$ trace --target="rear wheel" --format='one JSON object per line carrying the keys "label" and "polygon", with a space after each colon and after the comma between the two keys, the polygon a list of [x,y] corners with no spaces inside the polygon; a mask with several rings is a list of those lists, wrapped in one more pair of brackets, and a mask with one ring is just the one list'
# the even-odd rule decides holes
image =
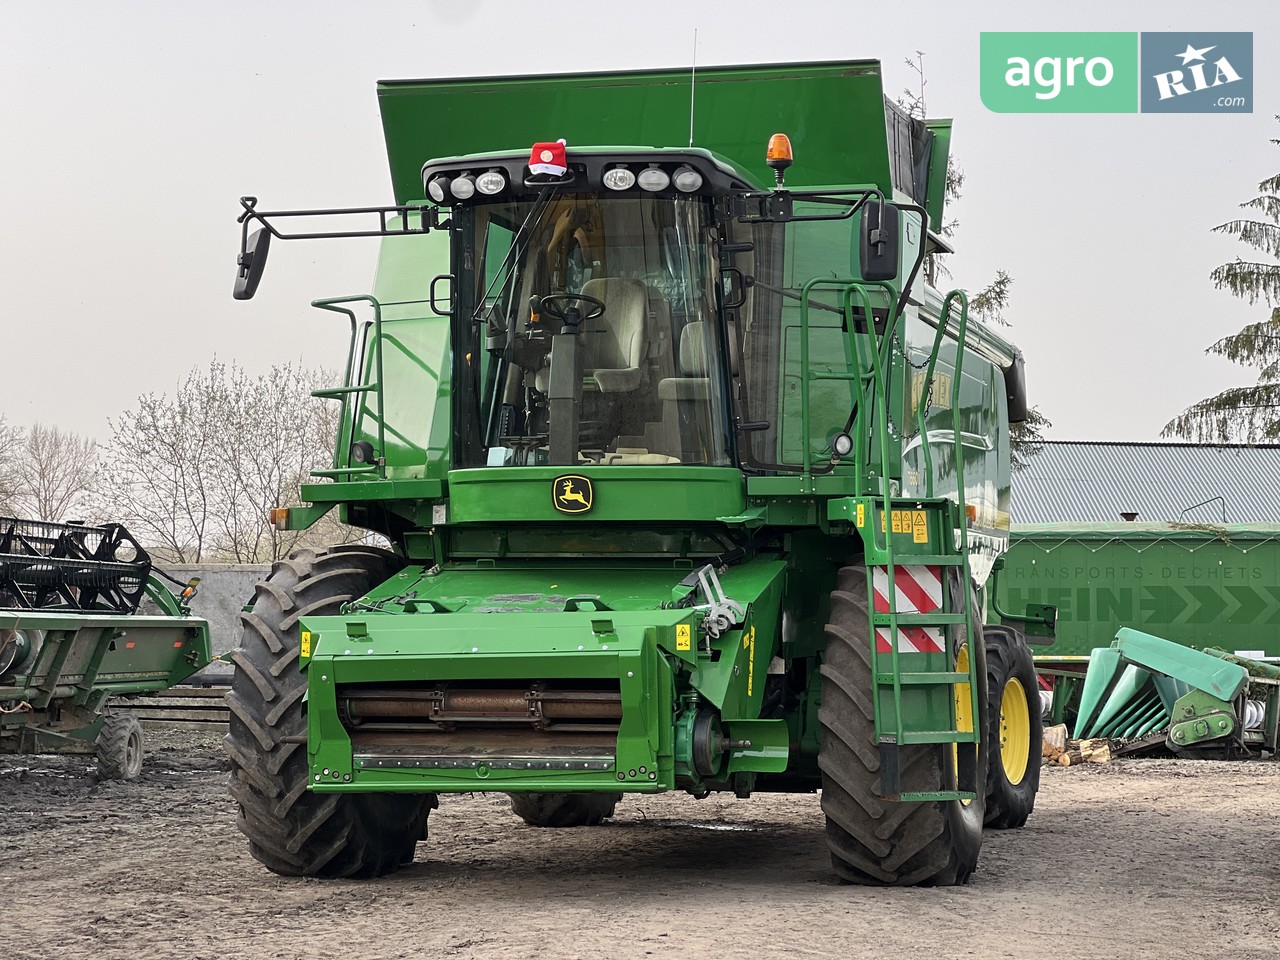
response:
{"label": "rear wheel", "polygon": [[229,790],[239,806],[238,828],[249,838],[251,854],[275,873],[294,876],[347,877],[375,876],[389,872],[412,860],[416,843],[426,838],[427,816],[438,803],[435,794],[320,794],[307,791],[309,771],[305,744],[306,720],[302,704],[307,678],[298,667],[300,638],[299,621],[302,616],[337,614],[344,603],[359,597],[394,573],[400,564],[393,554],[372,548],[350,545],[318,550],[304,549],[275,564],[269,579],[257,585],[251,610],[241,615],[244,628],[240,647],[232,654],[235,670],[227,701],[231,716],[225,744],[233,766]]}
{"label": "rear wheel", "polygon": [[526,793],[510,795],[512,810],[528,825],[538,827],[571,827],[594,826],[613,815],[616,805],[623,797],[620,793]]}
{"label": "rear wheel", "polygon": [[[853,565],[840,569],[837,588],[833,593],[822,666],[819,767],[822,773],[821,804],[827,820],[826,833],[834,871],[846,882],[876,885],[954,885],[966,883],[976,865],[982,841],[983,796],[971,801],[895,802],[883,800],[872,701],[873,688],[870,657],[872,639],[865,567]],[[909,745],[900,748],[902,791],[936,790],[956,783],[956,749],[949,745]],[[979,770],[986,750],[979,750]]]}
{"label": "rear wheel", "polygon": [[988,708],[987,737],[989,759],[986,788],[986,825],[996,828],[1016,828],[1024,825],[1033,809],[1040,778],[1040,753],[1043,736],[1040,699],[1033,657],[1024,639],[1013,630],[1002,627],[988,627],[984,633],[986,647],[989,704]]}
{"label": "rear wheel", "polygon": [[99,733],[96,745],[98,777],[103,780],[132,780],[140,774],[143,760],[143,730],[138,720],[132,716],[117,715],[107,717]]}

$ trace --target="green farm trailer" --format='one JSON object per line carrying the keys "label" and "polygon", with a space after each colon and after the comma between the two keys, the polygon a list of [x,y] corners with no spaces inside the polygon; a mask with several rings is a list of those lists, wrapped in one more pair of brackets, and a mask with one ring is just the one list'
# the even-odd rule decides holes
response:
{"label": "green farm trailer", "polygon": [[1027,416],[1022,359],[1017,349],[969,317],[965,293],[930,287],[925,261],[949,248],[939,236],[951,122],[912,118],[887,100],[876,61],[637,73],[383,82],[378,88],[395,204],[349,210],[269,211],[245,197],[235,297],[253,296],[272,240],[341,236],[382,238],[373,292],[314,302],[328,317],[344,319],[352,342],[344,382],[318,393],[342,406],[332,465],[301,488],[302,505],[273,511],[279,526],[303,529],[331,510],[391,545],[303,550],[277,565],[247,606],[229,699],[231,788],[253,856],[282,875],[381,875],[411,860],[441,795],[482,791],[509,793],[514,813],[533,826],[597,825],[631,794],[820,790],[833,868],[842,880],[872,884],[964,884],[977,864],[984,826],[1019,827],[1031,812],[1039,777],[1039,705],[1030,651],[1015,630],[982,626],[985,588],[1009,531],[1009,423]]}
{"label": "green farm trailer", "polygon": [[1120,627],[1132,627],[1190,647],[1217,647],[1253,660],[1280,659],[1280,524],[1217,525],[1141,522],[1117,523],[1015,525],[998,579],[997,606],[1011,612],[1022,612],[1028,605],[1049,604],[1057,608],[1055,641],[1049,653],[1054,657],[1088,657],[1093,649],[1110,645]]}
{"label": "green farm trailer", "polygon": [[[190,615],[189,601],[196,591],[194,580],[176,596],[153,574],[150,556],[122,526],[50,522],[0,517],[0,754],[69,753],[97,755],[99,776],[105,779],[129,779],[139,774],[143,758],[143,733],[134,717],[111,712],[113,699],[168,689],[210,662],[208,622]],[[155,612],[139,613],[139,606],[149,601]]]}

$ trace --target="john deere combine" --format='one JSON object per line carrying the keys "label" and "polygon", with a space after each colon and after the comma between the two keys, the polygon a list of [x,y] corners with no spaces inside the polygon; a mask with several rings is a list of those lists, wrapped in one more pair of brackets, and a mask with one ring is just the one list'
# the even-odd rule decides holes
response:
{"label": "john deere combine", "polygon": [[734,68],[679,72],[380,83],[379,94],[396,205],[349,210],[267,212],[245,197],[236,298],[253,296],[271,238],[382,236],[374,293],[315,302],[350,321],[351,348],[345,383],[320,393],[343,408],[333,462],[275,522],[298,530],[337,506],[344,520],[383,535],[392,549],[350,545],[300,553],[278,565],[248,607],[230,700],[232,788],[254,856],[279,874],[378,875],[411,860],[440,794],[489,790],[511,794],[513,811],[534,826],[595,825],[629,794],[821,790],[832,862],[840,878],[870,884],[964,884],[977,863],[984,823],[1018,827],[1030,813],[1038,781],[1039,703],[1029,650],[1012,629],[980,627],[983,586],[1009,535],[1008,423],[1026,417],[1019,351],[970,319],[963,292],[938,293],[923,280],[925,259],[948,248],[929,226],[941,222],[950,122],[914,120],[884,99],[878,62]]}

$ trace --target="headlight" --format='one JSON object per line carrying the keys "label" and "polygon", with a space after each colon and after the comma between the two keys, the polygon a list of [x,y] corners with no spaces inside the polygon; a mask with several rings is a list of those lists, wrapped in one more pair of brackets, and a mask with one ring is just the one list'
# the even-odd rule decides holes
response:
{"label": "headlight", "polygon": [[430,180],[427,186],[428,193],[431,198],[438,203],[445,203],[447,195],[448,178],[442,175],[434,177]]}
{"label": "headlight", "polygon": [[667,173],[657,166],[651,166],[641,171],[636,178],[639,185],[643,190],[654,192],[666,189],[670,183],[670,178]]}
{"label": "headlight", "polygon": [[475,181],[475,187],[480,193],[491,196],[499,193],[506,187],[506,179],[498,170],[490,170],[477,177]]}
{"label": "headlight", "polygon": [[636,184],[636,175],[625,166],[617,166],[603,173],[602,181],[605,187],[612,190],[627,190]]}
{"label": "headlight", "polygon": [[688,165],[683,165],[675,170],[672,180],[677,190],[688,193],[695,191],[703,185],[703,177],[698,171]]}
{"label": "headlight", "polygon": [[456,199],[463,200],[468,199],[474,195],[476,187],[475,178],[470,175],[463,175],[452,180],[450,184],[450,191]]}

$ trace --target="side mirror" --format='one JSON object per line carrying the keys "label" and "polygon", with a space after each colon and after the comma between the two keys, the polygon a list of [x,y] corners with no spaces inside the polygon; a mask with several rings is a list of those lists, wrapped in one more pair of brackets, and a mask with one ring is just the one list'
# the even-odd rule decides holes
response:
{"label": "side mirror", "polygon": [[233,295],[236,300],[248,300],[254,296],[262,275],[270,246],[271,232],[263,226],[249,236],[238,259],[238,270]]}
{"label": "side mirror", "polygon": [[1008,415],[1008,419],[1011,424],[1022,423],[1028,419],[1028,411],[1024,361],[1021,356],[1017,356],[1009,367],[1003,369],[1003,373],[1006,391]]}
{"label": "side mirror", "polygon": [[900,257],[900,218],[898,208],[890,203],[868,202],[862,211],[860,245],[860,277],[866,281],[892,280],[897,277]]}

